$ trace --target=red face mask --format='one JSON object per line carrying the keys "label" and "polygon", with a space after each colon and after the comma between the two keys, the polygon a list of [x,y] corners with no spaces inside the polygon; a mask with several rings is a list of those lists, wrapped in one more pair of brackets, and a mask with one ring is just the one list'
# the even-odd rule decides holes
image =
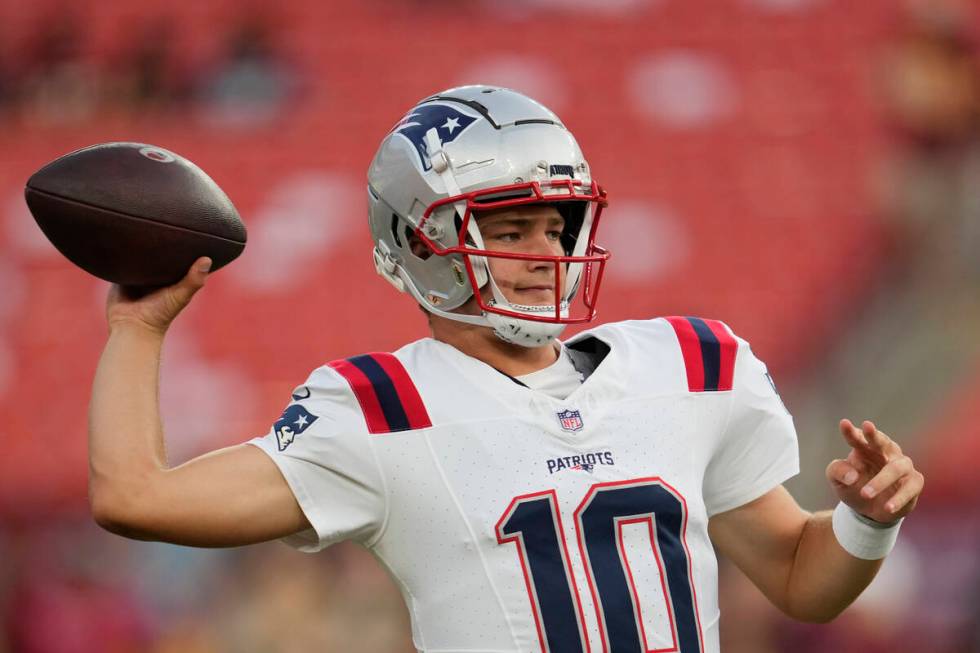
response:
{"label": "red face mask", "polygon": [[[420,240],[437,256],[459,255],[479,307],[485,313],[524,320],[557,324],[572,324],[590,322],[596,316],[596,305],[605,265],[610,256],[608,251],[594,242],[602,211],[608,204],[606,193],[594,181],[587,186],[576,180],[528,182],[474,191],[439,200],[427,208],[416,232]],[[565,255],[548,255],[492,250],[485,247],[473,214],[484,211],[535,204],[554,204],[566,219],[561,239]],[[492,258],[551,263],[554,267],[554,303],[549,306],[534,307],[516,306],[505,299],[493,281],[487,260]],[[457,243],[453,246],[444,246],[439,243],[444,234],[431,218],[440,210],[447,211],[454,208]],[[494,298],[489,301],[484,298],[481,290],[489,281]],[[577,296],[582,302],[572,303]]]}

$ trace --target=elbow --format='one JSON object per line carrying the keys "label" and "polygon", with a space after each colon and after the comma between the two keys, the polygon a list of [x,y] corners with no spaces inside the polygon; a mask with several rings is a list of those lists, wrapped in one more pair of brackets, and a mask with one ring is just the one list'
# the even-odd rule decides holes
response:
{"label": "elbow", "polygon": [[103,529],[114,534],[133,539],[148,539],[140,532],[138,518],[140,513],[135,500],[136,495],[124,492],[106,483],[89,482],[89,500],[90,508],[94,521]]}
{"label": "elbow", "polygon": [[797,620],[801,622],[812,624],[828,624],[837,618],[842,611],[837,612],[829,613],[817,613],[798,617]]}
{"label": "elbow", "polygon": [[826,624],[831,622],[837,618],[849,606],[844,605],[795,606],[787,606],[783,608],[783,612],[788,616],[795,620],[806,623],[817,624]]}
{"label": "elbow", "polygon": [[126,529],[126,522],[125,511],[118,493],[109,488],[90,482],[89,493],[89,504],[94,521],[102,528],[114,534],[123,535]]}

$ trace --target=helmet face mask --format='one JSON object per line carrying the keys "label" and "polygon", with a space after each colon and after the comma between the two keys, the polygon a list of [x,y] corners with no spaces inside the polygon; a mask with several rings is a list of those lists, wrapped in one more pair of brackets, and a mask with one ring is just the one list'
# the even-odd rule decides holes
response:
{"label": "helmet face mask", "polygon": [[[570,133],[551,112],[533,100],[508,89],[475,86],[452,89],[422,101],[385,137],[369,172],[369,213],[377,271],[398,289],[411,294],[429,312],[458,321],[487,326],[506,341],[527,346],[541,346],[556,337],[566,325],[593,320],[596,301],[608,252],[594,242],[605,199]],[[553,205],[565,220],[560,240],[562,252],[545,254],[487,249],[478,224],[481,213],[535,205]],[[555,297],[550,305],[511,304],[492,276],[491,263],[505,260],[553,264]]]}
{"label": "helmet face mask", "polygon": [[[583,190],[581,182],[568,181],[529,182],[479,191],[438,201],[428,208],[418,229],[418,237],[438,256],[458,255],[462,258],[472,294],[480,310],[484,313],[536,322],[559,324],[571,324],[591,321],[595,315],[595,302],[608,252],[593,242],[604,200],[595,181]],[[564,215],[579,214],[576,220],[567,219],[562,236],[564,255],[550,255],[486,249],[476,218],[478,212],[548,203],[567,207],[572,210],[559,211]],[[554,265],[554,304],[526,306],[509,302],[496,283],[491,268],[491,259],[545,262]],[[458,206],[464,203],[466,208],[456,230],[456,242],[449,247],[426,236],[426,223],[446,205]],[[581,286],[583,291],[582,304],[585,310],[581,314],[569,315],[570,305]],[[489,300],[482,295],[488,283],[491,296]]]}

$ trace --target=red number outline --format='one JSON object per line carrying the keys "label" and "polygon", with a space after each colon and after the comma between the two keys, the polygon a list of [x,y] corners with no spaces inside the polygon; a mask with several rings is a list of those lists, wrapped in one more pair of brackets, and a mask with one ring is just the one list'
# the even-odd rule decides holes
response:
{"label": "red number outline", "polygon": [[569,557],[565,532],[561,518],[556,490],[552,489],[514,497],[495,526],[495,533],[499,544],[513,542],[517,547],[526,589],[534,618],[542,653],[547,653],[546,642],[539,612],[537,596],[530,577],[522,535],[520,531],[506,537],[501,530],[502,526],[509,520],[518,504],[534,498],[547,497],[550,505],[552,515],[557,525],[563,565],[577,612],[580,637],[587,653],[591,653],[591,649],[579,592]]}

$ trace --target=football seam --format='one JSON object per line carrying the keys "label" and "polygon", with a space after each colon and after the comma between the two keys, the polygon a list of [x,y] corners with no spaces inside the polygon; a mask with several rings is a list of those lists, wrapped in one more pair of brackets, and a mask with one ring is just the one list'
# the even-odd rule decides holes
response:
{"label": "football seam", "polygon": [[106,207],[88,203],[47,191],[41,190],[26,184],[26,189],[36,193],[75,204],[84,207],[93,208],[147,223],[179,230],[222,240],[231,243],[244,246],[247,242],[247,235],[245,240],[241,241],[203,231],[146,218]]}

